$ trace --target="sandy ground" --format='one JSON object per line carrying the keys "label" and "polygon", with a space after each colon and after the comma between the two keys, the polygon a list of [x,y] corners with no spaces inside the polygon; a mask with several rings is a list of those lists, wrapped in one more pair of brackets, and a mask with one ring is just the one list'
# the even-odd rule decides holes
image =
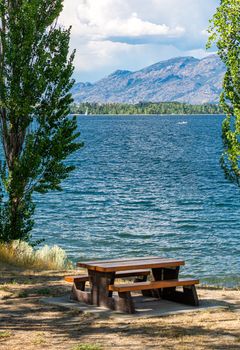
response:
{"label": "sandy ground", "polygon": [[[68,293],[71,287],[63,282],[62,278],[67,272],[46,272],[38,273],[34,272],[14,271],[8,267],[0,265],[0,350],[16,349],[33,350],[44,349],[53,350],[58,349],[75,350],[88,350],[113,349],[117,350],[130,349],[136,350],[149,349],[209,349],[218,350],[227,349],[231,350],[240,349],[240,290],[224,290],[198,289],[199,296],[214,299],[224,300],[227,306],[225,310],[211,310],[185,314],[147,319],[136,319],[128,321],[104,318],[90,314],[82,314],[78,312],[42,304],[38,300],[45,296],[59,296]],[[91,348],[93,344],[97,345]]]}

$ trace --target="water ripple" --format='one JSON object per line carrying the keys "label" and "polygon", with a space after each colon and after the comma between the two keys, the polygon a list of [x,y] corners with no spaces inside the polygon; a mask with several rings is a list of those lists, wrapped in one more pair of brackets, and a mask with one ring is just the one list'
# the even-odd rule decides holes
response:
{"label": "water ripple", "polygon": [[207,283],[231,285],[239,284],[240,260],[240,190],[225,180],[219,165],[219,158],[222,149],[221,132],[222,116],[176,116],[156,117],[152,116],[140,117],[79,117],[78,122],[85,148],[74,155],[68,162],[76,166],[76,170],[64,184],[64,191],[60,193],[50,193],[45,196],[37,195],[36,226],[34,230],[34,237],[39,238],[45,237],[48,244],[60,244],[75,261],[87,258],[97,258],[150,255],[160,255],[169,257],[184,258],[187,263],[183,271],[184,276],[196,276]]}

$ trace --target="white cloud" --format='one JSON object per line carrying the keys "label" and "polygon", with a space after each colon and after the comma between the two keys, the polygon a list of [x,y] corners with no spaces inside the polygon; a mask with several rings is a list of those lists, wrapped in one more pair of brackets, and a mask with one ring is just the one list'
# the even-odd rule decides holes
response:
{"label": "white cloud", "polygon": [[[123,43],[116,43],[109,41],[89,41],[85,46],[84,44],[81,51],[81,55],[77,55],[75,62],[79,68],[90,72],[93,68],[95,69],[104,66],[108,62],[116,61],[114,62],[120,64],[118,57],[123,53],[127,54],[131,50],[131,46],[127,44]],[[94,61],[94,68],[93,66]]]}
{"label": "white cloud", "polygon": [[78,49],[75,62],[77,79],[82,80],[95,80],[117,68],[126,69],[138,69],[140,64],[145,66],[156,61],[178,55],[187,55],[191,51],[201,58],[205,53],[204,47],[206,39],[206,31],[208,20],[212,15],[219,1],[199,0],[99,0],[64,0],[64,10],[59,21],[66,26],[72,25],[72,32],[71,47]]}
{"label": "white cloud", "polygon": [[132,8],[126,2],[124,7],[124,1],[114,0],[82,0],[78,1],[78,5],[75,9],[74,19],[69,14],[70,9],[73,9],[73,2],[70,7],[69,0],[65,0],[65,10],[61,20],[66,24],[70,24],[70,17],[73,21],[73,34],[83,35],[87,37],[91,40],[105,40],[109,38],[125,37],[127,42],[127,38],[144,36],[142,37],[153,36],[174,37],[182,35],[185,31],[183,27],[178,26],[174,27],[170,27],[163,23],[156,23],[140,18],[137,12],[131,12]]}

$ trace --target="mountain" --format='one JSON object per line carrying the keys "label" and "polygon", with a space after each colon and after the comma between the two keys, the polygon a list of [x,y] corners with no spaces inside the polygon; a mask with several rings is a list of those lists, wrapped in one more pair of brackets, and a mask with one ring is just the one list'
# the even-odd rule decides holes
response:
{"label": "mountain", "polygon": [[72,91],[75,102],[93,102],[106,103],[110,102],[129,103],[136,103],[142,101],[162,102],[166,101],[169,102],[173,101],[184,102],[193,104],[212,103],[217,103],[219,100],[219,95],[221,91],[222,81],[225,70],[225,66],[216,55],[210,55],[200,60],[193,57],[179,57],[160,62],[135,72],[124,70],[117,70],[105,78],[95,83],[79,83],[75,84]]}

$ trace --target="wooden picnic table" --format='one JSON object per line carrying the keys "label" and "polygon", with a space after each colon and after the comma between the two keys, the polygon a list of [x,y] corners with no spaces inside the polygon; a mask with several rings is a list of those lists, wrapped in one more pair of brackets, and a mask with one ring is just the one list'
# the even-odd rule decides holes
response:
{"label": "wooden picnic table", "polygon": [[[126,258],[106,260],[101,260],[78,262],[76,266],[88,269],[88,274],[87,279],[90,284],[90,292],[85,291],[84,288],[78,288],[76,283],[74,292],[76,299],[90,304],[107,307],[107,308],[124,310],[128,312],[134,312],[134,309],[130,292],[141,290],[143,295],[148,295],[154,289],[159,291],[159,296],[171,300],[197,305],[198,301],[195,289],[195,285],[199,280],[178,280],[180,266],[185,264],[184,260],[166,258],[155,256],[148,257]],[[140,271],[144,271],[151,270],[153,278],[153,282],[146,281],[146,279],[142,281],[138,279],[136,283],[120,285],[115,285],[115,279],[129,274],[129,276],[140,275]],[[118,292],[119,298],[119,305],[113,297],[113,291]],[[178,293],[175,288],[180,285],[184,287],[184,293]],[[188,289],[189,285],[192,288]]]}

